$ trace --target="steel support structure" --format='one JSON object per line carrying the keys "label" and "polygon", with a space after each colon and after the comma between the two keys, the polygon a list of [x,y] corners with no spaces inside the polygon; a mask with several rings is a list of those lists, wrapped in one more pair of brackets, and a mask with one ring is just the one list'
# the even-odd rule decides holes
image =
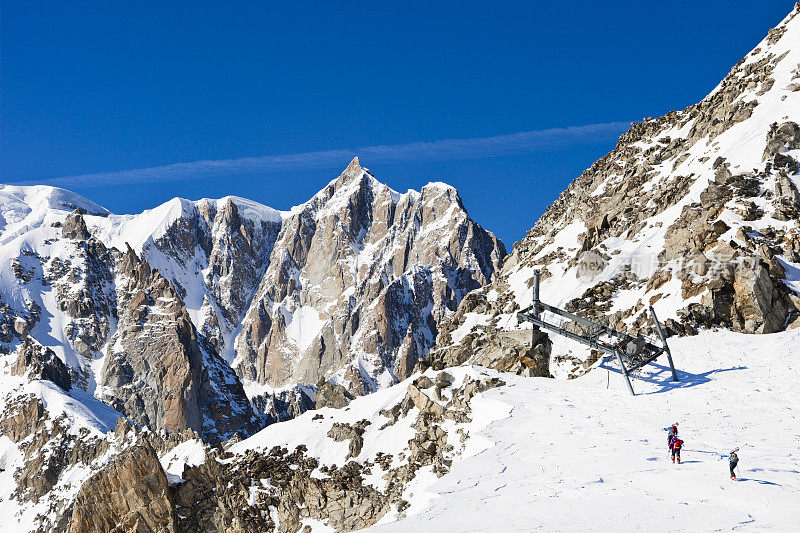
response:
{"label": "steel support structure", "polygon": [[679,380],[673,361],[670,350],[667,343],[666,338],[663,332],[659,321],[652,306],[649,306],[649,310],[655,324],[658,333],[663,343],[666,354],[670,365],[672,376],[672,381],[679,381]]}
{"label": "steel support structure", "polygon": [[[659,346],[642,337],[636,338],[598,323],[545,303],[540,300],[540,270],[534,270],[533,302],[531,306],[518,312],[519,317],[535,326],[555,333],[616,357],[631,395],[635,395],[630,379],[630,374],[654,361],[662,354],[666,353],[671,368],[673,381],[679,381],[664,333],[652,307],[649,308],[662,344]],[[575,333],[566,329],[560,325],[548,322],[541,317],[543,310],[584,326],[588,329],[588,334]],[[630,354],[625,350],[632,345],[636,347],[635,353]],[[601,335],[608,337],[608,341],[600,340]]]}

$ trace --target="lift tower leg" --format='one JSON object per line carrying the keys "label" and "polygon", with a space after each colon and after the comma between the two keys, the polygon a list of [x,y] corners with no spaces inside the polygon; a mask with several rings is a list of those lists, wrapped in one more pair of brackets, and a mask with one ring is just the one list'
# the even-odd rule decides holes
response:
{"label": "lift tower leg", "polygon": [[650,306],[649,309],[651,315],[654,321],[656,328],[661,339],[666,353],[668,358],[672,374],[672,381],[679,381],[675,367],[673,361],[670,350],[667,343],[666,338],[652,306]]}
{"label": "lift tower leg", "polygon": [[620,366],[622,372],[626,380],[627,386],[631,395],[636,396],[634,391],[629,377],[629,373],[627,369],[624,364],[623,360],[620,353],[620,349],[618,347],[614,352],[616,356]]}

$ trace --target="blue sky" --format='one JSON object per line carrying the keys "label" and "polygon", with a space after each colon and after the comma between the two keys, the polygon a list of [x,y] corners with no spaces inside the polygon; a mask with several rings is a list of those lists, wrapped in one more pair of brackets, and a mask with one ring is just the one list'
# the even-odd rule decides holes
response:
{"label": "blue sky", "polygon": [[[361,147],[433,142],[439,152],[396,148],[389,158],[368,150],[360,159],[381,180],[401,191],[436,180],[457,186],[472,217],[512,246],[574,177],[614,146],[620,125],[544,133],[540,130],[633,121],[685,107],[702,98],[792,8],[793,0],[630,2],[480,2],[91,2],[38,2],[2,0],[0,18],[0,181],[8,183],[77,176],[57,182],[119,213],[140,211],[177,196],[194,199],[236,194],[282,209],[301,203],[338,174]],[[166,177],[171,181],[141,182],[106,173],[197,161],[262,157],[325,152],[314,164],[243,170],[235,164],[215,173]],[[492,140],[449,148],[436,142],[445,139],[483,139],[534,131],[533,139],[504,152],[485,148]],[[94,182],[85,175],[106,172]]]}

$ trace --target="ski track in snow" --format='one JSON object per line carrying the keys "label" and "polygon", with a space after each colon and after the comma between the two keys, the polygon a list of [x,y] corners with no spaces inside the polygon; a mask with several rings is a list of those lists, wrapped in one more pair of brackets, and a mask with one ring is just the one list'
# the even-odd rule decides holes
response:
{"label": "ski track in snow", "polygon": [[[672,384],[664,356],[632,383],[638,395],[632,398],[612,361],[578,379],[570,381],[502,375],[508,386],[486,392],[472,402],[477,414],[487,402],[504,402],[508,412],[471,437],[489,440],[485,450],[454,463],[452,470],[427,489],[435,495],[428,507],[405,519],[371,528],[375,532],[444,531],[800,531],[800,391],[796,385],[800,376],[800,331],[761,336],[705,331],[699,335],[670,341],[681,382]],[[681,465],[669,462],[664,427],[679,421],[679,434],[685,442]],[[729,480],[727,460],[718,457],[741,445],[738,482]]]}

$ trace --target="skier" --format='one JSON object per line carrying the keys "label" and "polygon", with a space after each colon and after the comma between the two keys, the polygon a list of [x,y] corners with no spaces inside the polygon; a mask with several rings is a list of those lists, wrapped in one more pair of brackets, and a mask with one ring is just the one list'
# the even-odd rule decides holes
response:
{"label": "skier", "polygon": [[668,444],[672,439],[673,437],[677,437],[678,432],[677,423],[675,423],[669,428],[668,429]]}
{"label": "skier", "polygon": [[667,438],[668,440],[668,448],[671,452],[672,448],[672,444],[673,440],[677,438],[678,429],[677,427],[677,423],[674,423],[668,430],[668,434]]}
{"label": "skier", "polygon": [[684,442],[679,438],[676,435],[672,442],[671,447],[671,451],[672,461],[674,464],[677,456],[677,463],[680,464],[681,462],[680,455],[680,451]]}
{"label": "skier", "polygon": [[731,480],[736,480],[736,475],[734,471],[738,463],[738,457],[735,450],[731,450],[729,458],[730,474]]}

